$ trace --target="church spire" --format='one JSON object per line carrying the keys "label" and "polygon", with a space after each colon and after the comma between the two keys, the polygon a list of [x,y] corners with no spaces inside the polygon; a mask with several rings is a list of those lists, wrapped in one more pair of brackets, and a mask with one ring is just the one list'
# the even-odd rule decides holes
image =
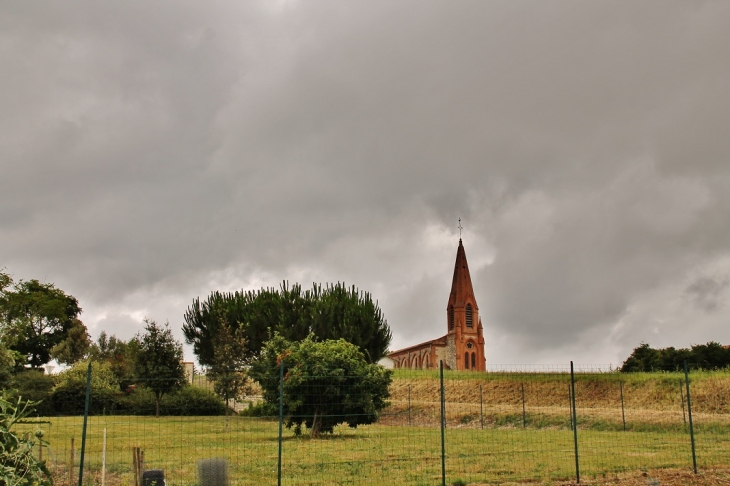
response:
{"label": "church spire", "polygon": [[448,306],[456,308],[463,307],[470,302],[476,310],[478,307],[475,299],[467,261],[463,244],[460,238],[457,252]]}

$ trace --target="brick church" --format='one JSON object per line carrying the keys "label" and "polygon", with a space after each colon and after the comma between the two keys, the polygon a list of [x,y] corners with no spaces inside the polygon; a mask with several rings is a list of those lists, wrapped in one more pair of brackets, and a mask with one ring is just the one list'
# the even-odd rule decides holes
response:
{"label": "brick church", "polygon": [[393,360],[395,368],[428,369],[438,368],[439,361],[443,359],[444,369],[486,371],[484,348],[483,328],[473,289],[464,248],[460,238],[455,263],[452,284],[446,311],[446,324],[447,334],[439,338],[395,351],[388,354],[389,358]]}

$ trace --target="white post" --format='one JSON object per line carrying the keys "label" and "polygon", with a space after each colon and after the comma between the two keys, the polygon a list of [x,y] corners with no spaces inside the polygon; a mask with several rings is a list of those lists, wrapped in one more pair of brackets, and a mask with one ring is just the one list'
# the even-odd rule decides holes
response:
{"label": "white post", "polygon": [[105,486],[105,474],[106,458],[106,454],[107,430],[108,429],[104,428],[103,433],[103,444],[102,461],[101,484],[101,486]]}

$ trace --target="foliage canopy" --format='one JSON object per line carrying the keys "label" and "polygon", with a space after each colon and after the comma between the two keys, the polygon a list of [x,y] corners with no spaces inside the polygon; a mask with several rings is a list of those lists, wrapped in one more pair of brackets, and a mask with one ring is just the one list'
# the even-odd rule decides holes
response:
{"label": "foliage canopy", "polygon": [[145,332],[136,338],[139,344],[135,364],[135,374],[137,378],[141,379],[144,385],[154,392],[156,400],[156,415],[159,416],[160,399],[165,394],[181,388],[185,381],[184,369],[182,363],[183,354],[182,345],[174,338],[168,324],[161,326],[154,321],[145,319]]}
{"label": "foliage canopy", "polygon": [[9,275],[0,272],[0,323],[4,340],[8,348],[19,353],[22,358],[15,365],[19,367],[26,366],[38,368],[51,361],[51,350],[65,340],[69,331],[74,326],[74,321],[81,312],[77,299],[57,288],[52,284],[42,283],[36,280],[13,282]]}
{"label": "foliage canopy", "polygon": [[369,363],[375,363],[385,355],[392,337],[390,329],[377,303],[373,301],[370,294],[341,283],[324,286],[314,284],[311,289],[304,291],[298,283],[290,286],[284,281],[279,290],[268,288],[257,291],[239,291],[231,293],[212,292],[204,302],[197,298],[185,312],[183,330],[187,343],[192,345],[201,365],[210,366],[215,362],[215,338],[223,322],[242,333],[247,345],[246,360],[256,359],[265,342],[276,332],[289,341],[301,341],[311,334],[321,340],[342,338],[358,347]]}
{"label": "foliage canopy", "polygon": [[686,359],[689,369],[716,370],[730,367],[730,349],[712,341],[702,345],[693,345],[688,349],[684,348],[676,349],[672,347],[654,349],[647,343],[641,343],[624,362],[621,368],[622,372],[680,371],[683,369],[683,364]]}
{"label": "foliage canopy", "polygon": [[304,424],[315,438],[321,433],[332,433],[335,426],[344,422],[354,429],[359,425],[374,423],[378,418],[380,411],[386,407],[392,372],[377,364],[368,363],[363,353],[354,345],[342,339],[336,340],[316,341],[312,334],[301,341],[291,342],[277,334],[265,344],[260,356],[251,366],[251,377],[259,382],[263,390],[264,400],[271,405],[279,403],[280,366],[284,366],[283,395],[283,407],[288,428],[294,427],[295,433],[299,434]]}

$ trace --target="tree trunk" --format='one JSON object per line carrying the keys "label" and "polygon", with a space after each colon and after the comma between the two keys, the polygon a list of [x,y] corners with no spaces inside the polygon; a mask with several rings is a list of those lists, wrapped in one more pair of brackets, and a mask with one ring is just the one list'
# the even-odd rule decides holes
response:
{"label": "tree trunk", "polygon": [[319,417],[317,412],[316,410],[313,418],[312,427],[310,433],[310,437],[315,439],[320,437],[320,431],[321,417]]}
{"label": "tree trunk", "polygon": [[160,396],[156,394],[156,417],[159,417],[160,413]]}

